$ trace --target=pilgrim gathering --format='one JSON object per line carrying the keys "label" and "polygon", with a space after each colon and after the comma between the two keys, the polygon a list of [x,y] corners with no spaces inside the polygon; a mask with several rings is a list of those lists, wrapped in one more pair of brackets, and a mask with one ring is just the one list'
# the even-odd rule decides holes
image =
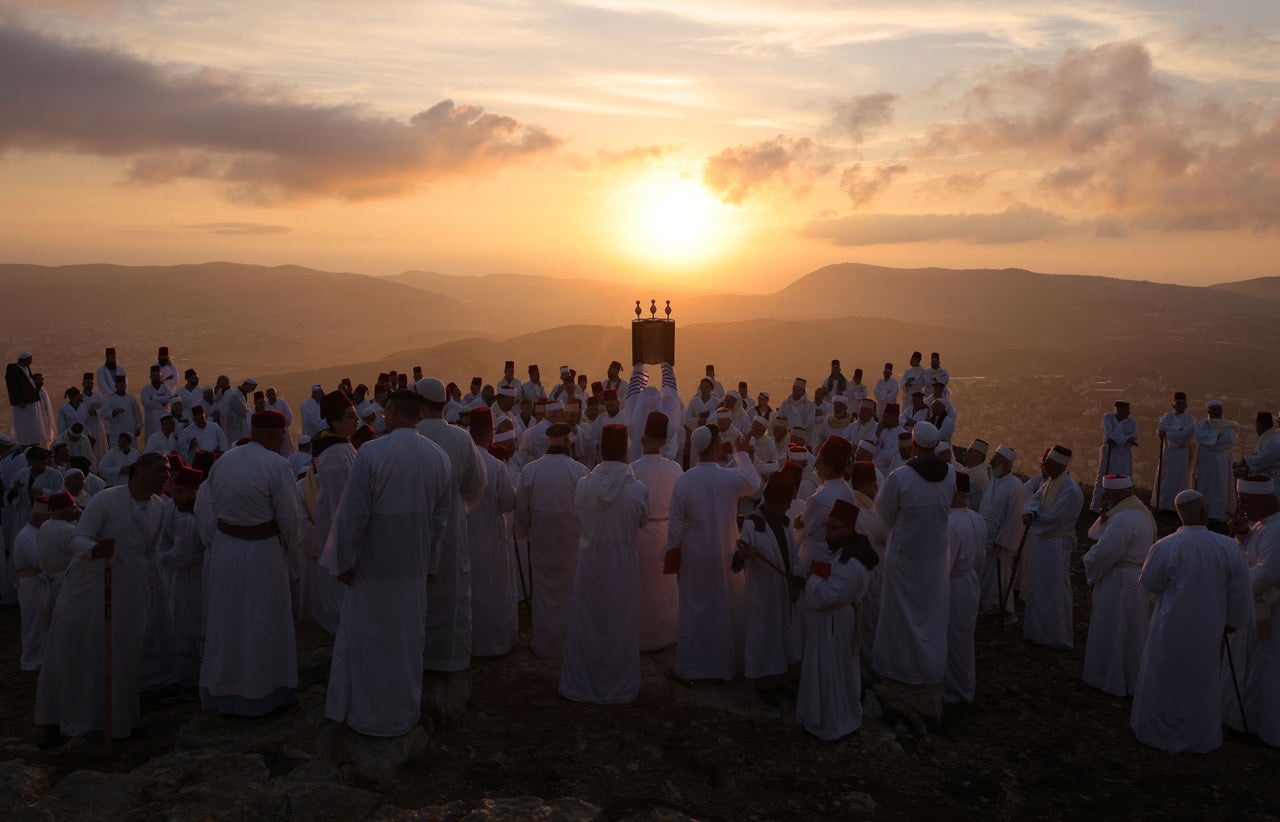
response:
{"label": "pilgrim gathering", "polygon": [[[787,397],[723,386],[711,364],[686,396],[670,363],[611,363],[597,382],[565,364],[545,386],[539,365],[506,361],[500,380],[473,376],[465,389],[417,366],[312,389],[296,406],[250,376],[206,382],[160,347],[137,393],[113,348],[55,403],[26,350],[5,368],[13,434],[0,434],[0,602],[21,612],[21,668],[38,672],[35,718],[44,747],[96,732],[127,739],[141,724],[143,690],[195,696],[203,710],[251,718],[289,709],[298,680],[294,629],[307,620],[334,637],[324,715],[364,735],[396,738],[419,723],[424,682],[464,676],[474,661],[518,650],[522,609],[529,620],[528,652],[560,664],[559,695],[579,703],[629,703],[639,696],[641,655],[675,647],[668,679],[692,689],[746,677],[761,702],[783,709],[818,740],[839,740],[859,730],[868,683],[895,682],[945,706],[972,703],[981,687],[974,636],[982,617],[1047,650],[1073,647],[1072,563],[1087,498],[1071,470],[1085,458],[1052,441],[1036,456],[981,439],[954,442],[962,398],[938,354],[914,353],[899,377],[890,362],[871,386],[833,360],[821,380],[796,377]],[[1138,741],[1171,754],[1220,748],[1225,725],[1280,747],[1280,639],[1270,626],[1280,595],[1280,444],[1271,412],[1256,413],[1257,446],[1236,463],[1232,457],[1240,427],[1212,397],[1196,419],[1180,390],[1153,428],[1143,431],[1125,401],[1103,416],[1083,565],[1092,600],[1082,681],[1132,704],[1129,723]],[[1156,436],[1160,449],[1150,506],[1136,496],[1132,452],[1140,437]],[[1177,530],[1158,540],[1157,517],[1177,518]]]}

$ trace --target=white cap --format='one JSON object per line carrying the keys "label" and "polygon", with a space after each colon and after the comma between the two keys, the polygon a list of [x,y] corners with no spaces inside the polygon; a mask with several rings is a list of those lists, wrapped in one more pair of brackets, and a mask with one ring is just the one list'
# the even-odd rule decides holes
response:
{"label": "white cap", "polygon": [[1194,489],[1185,489],[1177,494],[1174,501],[1175,506],[1183,506],[1195,501],[1203,498],[1202,493]]}
{"label": "white cap", "polygon": [[561,411],[565,409],[564,401],[556,400],[555,401],[551,401],[546,404],[545,409],[548,413],[554,411]]}
{"label": "white cap", "polygon": [[6,434],[0,432],[0,446],[11,446],[14,444],[14,440]]}
{"label": "white cap", "polygon": [[757,397],[763,397],[767,400],[771,398],[768,391],[759,391]]}
{"label": "white cap", "polygon": [[1047,453],[1047,459],[1065,466],[1069,465],[1072,455],[1061,450],[1061,446],[1056,445]]}
{"label": "white cap", "polygon": [[304,435],[300,436],[297,442],[299,446],[307,445],[311,443],[311,439],[310,435]]}
{"label": "white cap", "polygon": [[516,435],[514,429],[509,429],[493,434],[493,442],[497,443],[502,442],[511,441],[516,439]]}
{"label": "white cap", "polygon": [[912,433],[914,443],[922,448],[931,449],[935,447],[939,441],[940,434],[938,430],[933,424],[926,422],[918,422],[913,428]]}
{"label": "white cap", "polygon": [[878,454],[879,450],[877,443],[869,439],[862,439],[856,446],[856,450],[861,450],[869,454],[874,455]]}
{"label": "white cap", "polygon": [[1105,475],[1102,481],[1103,488],[1107,490],[1114,490],[1133,489],[1133,484],[1132,478],[1126,475]]}
{"label": "white cap", "polygon": [[732,412],[726,408],[720,408],[715,411],[714,416],[715,420],[728,420],[732,418]]}
{"label": "white cap", "polygon": [[559,370],[559,371],[562,376],[570,373],[572,371],[568,365],[562,365]]}
{"label": "white cap", "polygon": [[936,376],[935,383],[936,384],[946,385],[949,381],[949,376],[944,373]]}
{"label": "white cap", "polygon": [[1236,485],[1237,492],[1241,494],[1258,495],[1273,495],[1275,491],[1274,481],[1268,477],[1248,477],[1238,479]]}
{"label": "white cap", "polygon": [[1213,407],[1222,408],[1224,403],[1219,399],[1211,399],[1205,403],[1205,408],[1215,408]]}
{"label": "white cap", "polygon": [[731,396],[736,400],[741,400],[741,396],[737,391],[733,390],[729,390],[725,392],[724,397],[726,399]]}
{"label": "white cap", "polygon": [[19,361],[27,359],[31,359],[33,356],[31,352],[27,351],[19,352],[18,359]]}
{"label": "white cap", "polygon": [[836,395],[831,398],[832,405],[839,404],[843,404],[848,406],[849,402],[848,397],[843,395]]}
{"label": "white cap", "polygon": [[988,444],[985,440],[979,439],[974,439],[969,446],[967,450],[979,453],[985,456],[988,452]]}
{"label": "white cap", "polygon": [[311,387],[311,391],[322,391],[323,389],[322,384],[313,384]]}
{"label": "white cap", "polygon": [[760,415],[755,415],[752,420],[753,423],[756,423],[766,428],[770,427],[769,426],[769,421],[764,417]]}
{"label": "white cap", "polygon": [[695,453],[701,453],[711,446],[713,435],[712,431],[706,426],[701,426],[692,433],[691,440],[691,445]]}
{"label": "white cap", "polygon": [[934,453],[937,455],[944,455],[951,451],[951,445],[949,441],[938,441],[934,448]]}
{"label": "white cap", "polygon": [[413,384],[413,389],[423,396],[427,401],[439,404],[444,404],[447,400],[444,384],[439,379],[433,378],[425,378]]}
{"label": "white cap", "polygon": [[995,455],[1003,457],[1011,464],[1016,460],[1016,452],[1007,445],[1001,444],[996,448]]}
{"label": "white cap", "polygon": [[69,468],[63,471],[62,475],[64,478],[69,478],[76,476],[84,479],[84,472],[77,468]]}
{"label": "white cap", "polygon": [[500,386],[496,391],[497,395],[502,396],[515,397],[517,393],[516,389],[511,386]]}
{"label": "white cap", "polygon": [[257,379],[250,377],[244,379],[243,383],[248,385],[255,386],[255,387],[259,384]]}

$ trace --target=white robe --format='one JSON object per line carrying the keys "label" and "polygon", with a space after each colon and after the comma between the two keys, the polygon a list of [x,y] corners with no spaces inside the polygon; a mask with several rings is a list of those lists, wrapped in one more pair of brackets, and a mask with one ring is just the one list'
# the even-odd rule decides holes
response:
{"label": "white robe", "polygon": [[287,458],[295,452],[292,433],[293,413],[287,402],[283,398],[278,397],[273,403],[269,401],[265,403],[266,410],[274,410],[284,414],[286,421],[285,435],[279,453]]}
{"label": "white robe", "polygon": [[36,671],[40,669],[44,655],[50,619],[50,588],[48,579],[41,570],[37,540],[39,528],[29,523],[17,533],[12,551],[12,556],[17,577],[21,628],[21,651],[20,666],[23,671]]}
{"label": "white robe", "polygon": [[518,588],[513,557],[513,536],[506,516],[515,509],[515,488],[502,462],[486,451],[480,450],[479,455],[485,464],[486,488],[476,505],[467,515],[467,532],[471,570],[472,606],[472,628],[471,651],[473,656],[498,656],[510,652],[516,644],[518,629]]}
{"label": "white robe", "polygon": [[[1280,746],[1280,512],[1252,525],[1247,538],[1246,554],[1250,561],[1249,574],[1258,628],[1250,637],[1244,681],[1240,683],[1251,730],[1264,742],[1272,746]],[[1269,625],[1269,631],[1264,631],[1264,625]]]}
{"label": "white robe", "polygon": [[825,480],[805,501],[801,521],[802,527],[797,529],[798,550],[800,559],[805,562],[817,559],[824,559],[829,552],[826,541],[825,528],[828,513],[837,500],[842,499],[851,503],[855,500],[852,489],[840,476]]}
{"label": "white robe", "polygon": [[1072,593],[1070,575],[1070,561],[1075,542],[1075,526],[1084,503],[1083,493],[1070,475],[1065,472],[1053,483],[1062,482],[1051,507],[1045,504],[1045,494],[1052,484],[1047,480],[1030,498],[1023,512],[1035,514],[1027,541],[1028,556],[1022,558],[1027,567],[1026,586],[1022,593],[1026,604],[1024,615],[1024,638],[1041,645],[1059,648],[1073,648],[1072,607]]}
{"label": "white robe", "polygon": [[438,554],[445,537],[454,484],[449,460],[443,449],[410,428],[399,428],[362,446],[353,464],[332,530],[333,568],[338,574],[354,568],[354,578],[343,604],[332,660],[324,715],[367,735],[387,737],[408,733],[419,722],[422,687],[422,650],[426,635],[427,577],[433,555]]}
{"label": "white robe", "polygon": [[803,663],[796,705],[796,719],[801,728],[823,740],[836,740],[858,729],[862,720],[860,665],[856,648],[856,618],[853,602],[861,600],[868,583],[868,571],[860,561],[851,558],[843,562],[838,557],[830,557],[831,571],[826,580],[815,574],[809,577],[800,603],[803,609],[804,629]]}
{"label": "white robe", "polygon": [[1013,559],[1022,531],[1021,515],[1026,502],[1023,483],[1011,472],[1001,477],[988,480],[978,512],[986,524],[985,560],[980,574],[981,606],[982,613],[994,613],[1001,610],[1010,615],[1014,613],[1012,593],[1001,608],[1000,597],[1009,587]]}
{"label": "white robe", "polygon": [[327,428],[327,424],[320,410],[319,402],[313,397],[309,397],[301,403],[299,412],[302,419],[302,434],[313,438],[319,433]]}
{"label": "white robe", "polygon": [[663,573],[662,558],[667,539],[670,503],[676,482],[683,472],[677,463],[660,455],[643,455],[631,463],[633,474],[646,488],[648,495],[648,521],[638,534],[636,547],[639,567],[639,639],[641,652],[660,650],[677,642],[679,589],[676,576]]}
{"label": "white robe", "polygon": [[160,431],[160,418],[168,413],[170,404],[174,401],[175,397],[163,383],[158,388],[149,383],[143,386],[140,392],[141,403],[143,408],[145,425],[144,434],[148,439],[154,434]]}
{"label": "white robe", "polygon": [[578,483],[589,472],[566,454],[553,453],[534,460],[523,468],[517,489],[515,515],[516,538],[529,543],[528,553],[532,603],[532,652],[540,658],[560,658],[568,626],[569,605],[575,576],[581,528],[575,508],[575,490]]}
{"label": "white robe", "polygon": [[[908,684],[941,685],[946,670],[949,584],[948,528],[950,504],[956,485],[954,466],[943,463],[945,469],[937,481],[930,482],[910,464],[893,471],[877,494],[875,510],[890,533],[886,555],[879,616],[873,651],[873,668],[882,675]],[[925,470],[938,470],[932,461],[924,462]]]}
{"label": "white robe", "polygon": [[[352,467],[357,457],[357,452],[348,442],[327,446],[315,463],[316,481],[319,487],[315,503],[313,552],[316,566],[321,565],[322,556],[328,542],[334,519]],[[312,575],[312,588],[309,596],[311,617],[323,630],[336,635],[340,623],[342,604],[346,594],[346,587],[331,574],[322,569]]]}
{"label": "white robe", "polygon": [[738,533],[736,517],[739,498],[756,493],[761,481],[745,452],[735,452],[735,468],[726,468],[713,463],[700,463],[676,481],[670,505],[668,538],[663,556],[682,545],[679,575],[679,628],[675,672],[680,678],[733,680],[742,670],[743,625],[743,581],[731,573],[730,562]]}
{"label": "white robe", "polygon": [[1236,441],[1237,431],[1230,427],[1216,427],[1208,418],[1196,422],[1194,434],[1198,447],[1195,469],[1195,489],[1202,494],[1211,520],[1224,521],[1235,511],[1236,499],[1234,489],[1231,455]]}
{"label": "white robe", "polygon": [[597,703],[620,703],[634,701],[640,689],[638,569],[635,538],[648,519],[648,493],[625,462],[603,461],[576,485],[574,506],[581,526],[581,538],[569,608],[568,626],[563,648],[559,694],[575,701]]}
{"label": "white robe", "polygon": [[[210,545],[206,587],[208,614],[205,648],[200,675],[201,698],[206,708],[231,705],[236,713],[256,714],[278,705],[282,693],[297,686],[296,648],[286,555],[296,541],[298,526],[295,482],[286,460],[255,442],[227,451],[210,469],[200,497],[207,497],[207,510],[198,501],[196,511],[202,539]],[[244,540],[216,530],[218,519],[241,527],[276,522],[281,534],[268,539]]]}
{"label": "white robe", "polygon": [[42,571],[50,583],[50,614],[56,605],[67,569],[74,557],[71,539],[75,535],[76,527],[73,523],[63,520],[50,519],[39,530],[37,537],[37,548]]}
{"label": "white robe", "polygon": [[108,442],[109,423],[105,397],[101,392],[83,393],[84,401],[81,407],[84,414],[85,433],[91,440],[95,463],[109,448],[114,447],[116,443]]}
{"label": "white robe", "polygon": [[184,428],[179,438],[180,450],[186,463],[190,464],[194,461],[196,452],[201,450],[216,453],[226,452],[228,445],[226,436],[221,427],[212,422],[207,421],[203,429],[194,423]]}
{"label": "white robe", "polygon": [[417,425],[418,432],[442,448],[450,460],[454,487],[447,529],[439,552],[433,560],[427,588],[427,617],[423,667],[427,670],[450,672],[462,670],[470,666],[472,621],[471,564],[467,533],[467,513],[483,496],[487,482],[485,463],[480,459],[478,450],[467,432],[437,419],[425,419]]}
{"label": "white robe", "polygon": [[1186,412],[1179,414],[1169,410],[1159,420],[1157,430],[1165,434],[1158,469],[1160,477],[1157,511],[1174,511],[1174,497],[1191,486],[1191,444],[1195,426],[1195,419]]}
{"label": "white robe", "polygon": [[1087,581],[1093,588],[1092,603],[1083,674],[1085,683],[1115,696],[1122,697],[1134,694],[1150,619],[1148,595],[1139,581],[1141,569],[1156,535],[1155,521],[1144,507],[1131,507],[1097,520],[1089,530],[1089,537],[1097,542],[1083,557]]}
{"label": "white robe", "polygon": [[237,387],[228,390],[223,399],[223,427],[229,444],[233,444],[250,434],[249,417],[250,411],[246,395]]}
{"label": "white robe", "polygon": [[142,413],[137,399],[128,394],[113,393],[105,397],[104,408],[101,413],[108,426],[108,439],[107,448],[116,447],[120,433],[127,433],[136,438],[141,432],[143,425]]}
{"label": "white robe", "polygon": [[97,541],[108,538],[115,539],[112,573],[112,651],[113,705],[111,734],[115,739],[129,736],[140,721],[140,659],[150,599],[148,555],[155,553],[163,525],[163,504],[157,496],[144,501],[134,500],[126,486],[104,490],[91,499],[70,543],[75,556],[67,570],[52,622],[37,691],[36,724],[59,726],[63,735],[79,736],[103,729],[104,722],[103,682],[104,678],[104,560],[89,557]]}
{"label": "white robe", "polygon": [[1138,437],[1137,421],[1131,416],[1120,421],[1114,412],[1108,412],[1102,416],[1102,427],[1104,439],[1099,451],[1098,466],[1090,506],[1090,510],[1096,513],[1100,512],[1103,494],[1102,479],[1106,474],[1116,474],[1132,476],[1133,470],[1132,447],[1127,441]]}
{"label": "white robe", "polygon": [[986,524],[978,513],[965,509],[951,509],[948,516],[949,588],[948,646],[946,670],[943,682],[943,701],[949,703],[970,703],[974,700],[976,681],[976,662],[975,631],[979,605],[979,575],[985,559]]}
{"label": "white robe", "polygon": [[[781,523],[782,543],[761,512],[757,512],[745,520],[739,539],[760,554],[761,558],[751,557],[743,560],[741,572],[744,578],[744,672],[747,677],[756,678],[787,673],[789,666],[800,659],[801,619],[791,600],[791,587],[794,577],[804,580],[804,573],[791,528],[785,522]],[[790,575],[784,578],[776,569],[786,572]]]}
{"label": "white robe", "polygon": [[135,447],[131,447],[127,453],[118,447],[114,447],[105,453],[98,466],[98,475],[110,486],[118,486],[128,483],[130,467],[140,458],[141,452]]}
{"label": "white robe", "polygon": [[168,545],[159,558],[161,566],[171,574],[168,608],[171,621],[170,649],[173,681],[185,687],[192,687],[198,683],[200,664],[203,652],[203,567],[206,547],[200,536],[194,512],[175,509],[166,536]]}
{"label": "white robe", "polygon": [[[1254,453],[1245,455],[1243,459],[1250,476],[1267,476],[1280,483],[1280,429],[1273,427],[1263,432],[1255,447]],[[1276,493],[1280,497],[1280,484],[1278,485]]]}
{"label": "white robe", "polygon": [[1141,573],[1141,584],[1157,597],[1134,694],[1130,724],[1140,742],[1170,753],[1211,751],[1221,746],[1223,725],[1220,670],[1228,667],[1222,656],[1223,627],[1244,630],[1253,620],[1248,568],[1235,542],[1202,526],[1185,526],[1152,546]]}

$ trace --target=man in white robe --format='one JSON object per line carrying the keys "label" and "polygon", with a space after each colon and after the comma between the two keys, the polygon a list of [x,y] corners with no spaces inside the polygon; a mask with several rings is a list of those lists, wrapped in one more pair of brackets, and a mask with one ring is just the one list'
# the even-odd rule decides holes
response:
{"label": "man in white robe", "polygon": [[655,410],[645,418],[642,439],[643,454],[631,463],[633,475],[646,487],[648,518],[638,535],[636,548],[639,567],[639,647],[641,652],[656,651],[674,644],[678,635],[678,586],[676,576],[663,573],[662,557],[667,538],[670,504],[676,482],[683,473],[678,463],[664,456],[669,431],[683,431],[664,412]]}
{"label": "man in white robe", "polygon": [[38,544],[38,533],[49,517],[50,506],[48,497],[40,497],[32,507],[30,519],[17,533],[11,551],[17,582],[21,645],[20,668],[24,671],[39,671],[43,661],[49,625],[50,588],[48,578],[44,576],[40,564]]}
{"label": "man in white robe", "polygon": [[1191,447],[1195,426],[1195,419],[1186,412],[1187,405],[1185,392],[1177,392],[1173,395],[1172,410],[1165,413],[1158,422],[1157,427],[1161,450],[1158,467],[1156,511],[1161,512],[1174,512],[1174,497],[1191,485]]}
{"label": "man in white robe", "polygon": [[778,413],[787,417],[793,428],[802,428],[808,433],[813,432],[816,421],[816,405],[808,399],[806,394],[807,380],[797,377],[793,380],[792,393],[779,404]]}
{"label": "man in white robe", "polygon": [[794,524],[797,533],[799,557],[804,561],[825,558],[827,551],[825,516],[837,499],[854,500],[853,493],[843,474],[852,454],[852,448],[848,441],[838,436],[832,436],[823,442],[814,460],[814,470],[821,483],[805,500],[803,513]]}
{"label": "man in white robe", "polygon": [[249,419],[251,411],[249,401],[258,383],[255,378],[247,378],[236,388],[227,390],[223,397],[223,426],[229,443],[234,444],[249,434]]}
{"label": "man in white robe", "polygon": [[737,515],[739,498],[756,494],[761,481],[751,461],[750,448],[744,436],[737,441],[733,468],[718,465],[719,435],[714,427],[703,426],[693,432],[690,447],[700,458],[696,466],[676,480],[671,501],[667,543],[663,559],[679,577],[679,621],[677,655],[672,677],[684,682],[703,679],[733,680],[742,670],[742,627],[743,588],[741,579],[731,573],[730,561],[738,536]]}
{"label": "man in white robe", "polygon": [[1105,492],[1102,515],[1091,525],[1088,536],[1097,543],[1083,556],[1086,579],[1093,589],[1092,602],[1083,676],[1086,683],[1114,696],[1125,697],[1134,694],[1150,620],[1148,597],[1140,581],[1141,568],[1156,537],[1156,524],[1149,510],[1133,492],[1132,478],[1121,475],[1107,475],[1102,481]]}
{"label": "man in white robe", "polygon": [[284,434],[284,417],[277,412],[265,411],[254,414],[250,429],[251,442],[221,455],[209,470],[201,498],[208,502],[204,510],[198,502],[196,514],[203,538],[210,546],[207,573],[208,622],[204,655],[200,673],[200,694],[203,707],[226,715],[261,716],[292,702],[298,674],[287,554],[294,549],[299,530],[295,481],[287,461],[277,453]]}
{"label": "man in white robe", "polygon": [[890,534],[884,560],[885,565],[879,615],[873,653],[873,667],[880,675],[911,685],[942,685],[946,667],[949,600],[948,515],[956,489],[955,468],[934,455],[938,434],[933,426],[923,421],[914,427],[912,460],[889,475],[877,494],[875,510]]}
{"label": "man in white robe", "polygon": [[988,457],[989,445],[985,440],[975,438],[964,452],[961,471],[969,476],[969,484],[970,490],[968,500],[969,508],[974,511],[979,511],[982,499],[986,486],[990,479],[990,473],[986,463]]}
{"label": "man in white robe", "polygon": [[100,386],[95,390],[95,377],[93,372],[83,372],[82,377],[81,393],[84,401],[84,418],[86,434],[90,437],[95,463],[113,445],[108,439],[109,426],[106,415],[106,399]]}
{"label": "man in white robe", "polygon": [[835,741],[857,730],[862,722],[860,661],[858,657],[856,604],[864,597],[870,573],[879,562],[878,556],[865,537],[855,530],[861,515],[855,504],[839,499],[823,517],[829,537],[827,559],[809,563],[809,571],[801,601],[804,623],[803,661],[796,706],[796,720],[802,729],[825,741]]}
{"label": "man in white robe", "polygon": [[189,418],[195,407],[200,406],[204,408],[206,415],[210,409],[204,406],[203,388],[199,384],[199,379],[197,370],[188,368],[184,375],[185,382],[176,391],[177,398],[182,402],[184,410]]}
{"label": "man in white robe", "polygon": [[518,629],[518,595],[516,571],[513,562],[513,535],[507,521],[515,506],[515,487],[502,461],[489,451],[494,435],[491,410],[486,407],[472,410],[470,432],[479,458],[484,464],[486,483],[484,493],[467,514],[468,555],[470,563],[472,632],[471,653],[473,657],[493,657],[509,653],[516,645]]}
{"label": "man in white robe", "polygon": [[117,364],[116,349],[108,346],[105,350],[105,363],[95,371],[96,383],[99,389],[105,396],[116,389],[118,378],[127,376],[127,370]]}
{"label": "man in white robe", "polygon": [[325,395],[321,385],[313,383],[310,396],[300,404],[300,413],[302,421],[302,434],[313,438],[327,427],[320,405]]}
{"label": "man in white robe", "polygon": [[79,423],[83,426],[86,422],[86,410],[84,402],[84,397],[79,388],[72,386],[64,392],[65,403],[59,408],[56,421],[56,433],[60,436],[65,435],[72,425]]}
{"label": "man in white robe", "polygon": [[[1143,586],[1156,597],[1133,699],[1130,724],[1140,742],[1170,753],[1204,753],[1221,747],[1223,727],[1221,670],[1229,667],[1223,657],[1223,636],[1246,630],[1253,620],[1248,566],[1238,546],[1231,539],[1207,530],[1208,514],[1200,492],[1188,489],[1179,494],[1174,502],[1183,527],[1153,544],[1139,576]],[[1244,674],[1237,660],[1236,673]]]}
{"label": "man in white robe", "polygon": [[[336,390],[322,397],[321,409],[327,427],[313,439],[315,498],[313,557],[309,559],[300,557],[300,563],[312,568],[320,565],[328,544],[333,523],[357,454],[350,441],[358,426],[355,408],[349,397],[342,390]],[[333,574],[320,569],[310,575],[312,586],[309,598],[311,618],[325,631],[337,635],[346,589]]]}
{"label": "man in white robe", "polygon": [[108,486],[117,486],[127,484],[131,467],[141,457],[141,452],[134,447],[135,443],[133,436],[126,432],[121,432],[117,438],[117,447],[107,452],[99,463],[98,468],[98,474]]}
{"label": "man in white robe", "polygon": [[877,416],[882,413],[886,403],[897,402],[900,389],[900,383],[893,375],[894,363],[885,362],[882,376],[875,384],[873,388],[873,394],[876,404],[876,412]]}
{"label": "man in white robe", "polygon": [[639,624],[639,587],[636,536],[648,520],[647,489],[637,481],[626,461],[630,442],[625,425],[607,424],[601,431],[600,464],[576,485],[574,506],[581,528],[581,539],[571,594],[558,693],[573,701],[597,703],[622,703],[634,701],[640,691]]}
{"label": "man in white robe", "polygon": [[925,384],[925,369],[921,366],[922,358],[921,352],[916,351],[911,355],[909,367],[903,373],[901,384],[902,388],[901,403],[908,406],[912,395],[916,390],[923,391]]}
{"label": "man in white robe", "polygon": [[1215,524],[1225,523],[1229,516],[1235,513],[1236,499],[1232,491],[1232,452],[1235,445],[1238,429],[1238,423],[1223,418],[1223,403],[1216,398],[1206,403],[1207,417],[1196,423],[1193,435],[1198,445],[1195,467],[1195,477],[1194,488],[1202,494],[1211,522]]}
{"label": "man in white robe", "polygon": [[420,720],[422,689],[422,652],[426,629],[428,574],[444,540],[453,492],[452,470],[444,450],[415,431],[423,401],[417,393],[401,389],[390,396],[385,413],[388,433],[363,445],[354,462],[333,527],[334,563],[338,579],[349,587],[335,641],[324,715],[365,735],[389,737],[408,733]]}
{"label": "man in white robe", "polygon": [[108,434],[110,443],[114,444],[121,433],[129,433],[135,440],[142,435],[143,425],[143,416],[137,399],[127,392],[126,377],[122,374],[116,377],[115,392],[105,397],[104,418],[108,424]]}
{"label": "man in white robe", "polygon": [[1272,413],[1268,411],[1258,411],[1255,421],[1255,431],[1258,437],[1253,453],[1245,455],[1243,459],[1243,473],[1253,476],[1266,476],[1280,481],[1280,436],[1277,432]]}
{"label": "man in white robe", "polygon": [[35,383],[31,369],[33,358],[31,352],[20,352],[17,362],[8,364],[6,368],[6,385],[11,411],[11,420],[16,441],[20,446],[39,445],[42,431],[39,418],[39,390]]}
{"label": "man in white robe", "polygon": [[878,450],[874,457],[874,461],[879,472],[886,477],[902,463],[899,459],[899,436],[905,431],[900,424],[900,405],[894,401],[885,405],[881,413],[874,437]]}
{"label": "man in white robe", "polygon": [[176,394],[180,387],[179,370],[170,357],[169,347],[160,345],[157,350],[157,365],[160,369],[162,381],[172,394]]}
{"label": "man in white robe", "polygon": [[152,433],[147,439],[144,452],[153,453],[159,453],[167,455],[171,453],[181,453],[181,446],[174,416],[167,412],[160,420],[160,428]]}
{"label": "man in white robe", "polygon": [[285,440],[281,448],[281,455],[287,458],[291,456],[294,452],[292,429],[294,419],[292,410],[287,402],[278,395],[275,387],[268,387],[265,392],[265,409],[277,411],[284,414],[287,423]]}
{"label": "man in white robe", "polygon": [[1114,405],[1115,411],[1104,414],[1102,418],[1102,426],[1104,440],[1099,450],[1099,460],[1090,507],[1091,513],[1098,514],[1102,511],[1103,491],[1102,478],[1109,474],[1131,476],[1133,472],[1132,448],[1138,444],[1137,437],[1138,432],[1136,420],[1130,416],[1130,403],[1123,401],[1116,401]]}
{"label": "man in white robe", "polygon": [[1245,632],[1246,650],[1243,664],[1236,658],[1237,674],[1244,668],[1243,679],[1240,683],[1249,729],[1268,745],[1280,747],[1280,504],[1275,495],[1275,483],[1269,476],[1246,477],[1237,481],[1237,491],[1248,530],[1241,534],[1238,519],[1231,522],[1249,565],[1249,578],[1255,617],[1255,630]]}
{"label": "man in white robe", "polygon": [[176,398],[162,380],[160,366],[151,367],[150,382],[141,389],[140,397],[144,415],[145,434],[148,439],[153,434],[160,430],[160,418],[169,413],[170,406]]}
{"label": "man in white robe", "polygon": [[193,464],[197,451],[205,451],[218,454],[226,451],[228,447],[225,433],[221,427],[209,421],[206,416],[206,410],[201,404],[191,409],[192,424],[184,428],[179,438],[179,452],[186,463]]}
{"label": "man in white robe", "polygon": [[[978,510],[986,525],[986,554],[980,578],[982,614],[1002,613],[1002,619],[1010,623],[1015,617],[1010,584],[1013,558],[1024,529],[1021,515],[1026,502],[1023,484],[1011,471],[1017,453],[1003,443],[995,451],[988,466],[989,478]],[[1010,592],[1004,603],[999,602],[1001,595]]]}
{"label": "man in white robe", "polygon": [[[630,457],[633,467],[645,449],[641,439],[653,412],[662,413],[668,420],[667,434],[660,455],[672,461],[679,459],[684,439],[682,423],[681,401],[674,369],[670,364],[662,363],[660,367],[662,376],[660,388],[648,386],[648,376],[643,364],[635,364],[627,387],[624,417],[632,439]],[[642,624],[644,607],[642,603]],[[642,573],[642,590],[644,585]]]}
{"label": "man in white robe", "polygon": [[105,490],[93,497],[81,518],[70,546],[75,556],[67,570],[52,621],[37,688],[36,722],[45,728],[45,744],[55,744],[63,736],[80,736],[103,730],[105,724],[102,685],[104,678],[104,569],[110,557],[112,584],[112,738],[128,738],[140,723],[140,662],[150,604],[148,555],[155,553],[162,532],[165,503],[158,496],[171,475],[168,460],[158,454],[143,457],[128,485]]}
{"label": "man in white robe", "polygon": [[1030,497],[1023,511],[1023,523],[1030,526],[1023,561],[1027,565],[1026,585],[1022,593],[1025,604],[1023,637],[1034,643],[1055,648],[1070,648],[1074,645],[1072,622],[1072,594],[1070,576],[1070,558],[1076,543],[1075,526],[1084,502],[1082,491],[1067,471],[1072,451],[1057,444],[1048,453],[1043,464],[1047,479]]}
{"label": "man in white robe", "polygon": [[980,589],[979,579],[985,559],[986,523],[980,515],[969,508],[970,477],[961,471],[956,473],[956,488],[948,518],[949,588],[949,609],[946,671],[943,682],[943,702],[949,704],[972,703],[976,688],[976,665],[975,628],[979,611]]}
{"label": "man in white robe", "polygon": [[535,404],[538,399],[547,399],[547,393],[544,387],[541,383],[539,366],[535,364],[528,365],[528,379],[519,385],[519,396],[522,400],[526,398]]}
{"label": "man in white robe", "polygon": [[438,561],[434,565],[428,583],[426,638],[423,660],[423,670],[444,674],[462,671],[469,667],[472,653],[471,642],[472,619],[471,568],[467,531],[467,514],[482,498],[486,485],[486,469],[469,434],[463,429],[447,424],[443,418],[447,397],[439,380],[427,379],[415,384],[415,389],[425,397],[424,417],[416,428],[418,432],[441,447],[448,456],[452,467],[453,492],[450,507],[450,514]]}
{"label": "man in white robe", "polygon": [[49,582],[49,611],[50,617],[55,607],[68,568],[74,557],[72,539],[76,531],[75,521],[79,519],[80,514],[74,494],[67,490],[49,497],[49,518],[41,527],[37,536],[37,548],[41,571]]}

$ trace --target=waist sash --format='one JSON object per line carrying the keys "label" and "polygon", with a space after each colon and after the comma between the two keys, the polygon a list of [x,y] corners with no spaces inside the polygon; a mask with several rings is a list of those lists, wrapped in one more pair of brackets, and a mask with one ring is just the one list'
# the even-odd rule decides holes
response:
{"label": "waist sash", "polygon": [[250,541],[256,541],[274,538],[280,535],[279,525],[274,521],[251,525],[237,525],[218,518],[217,523],[217,530],[234,538]]}

